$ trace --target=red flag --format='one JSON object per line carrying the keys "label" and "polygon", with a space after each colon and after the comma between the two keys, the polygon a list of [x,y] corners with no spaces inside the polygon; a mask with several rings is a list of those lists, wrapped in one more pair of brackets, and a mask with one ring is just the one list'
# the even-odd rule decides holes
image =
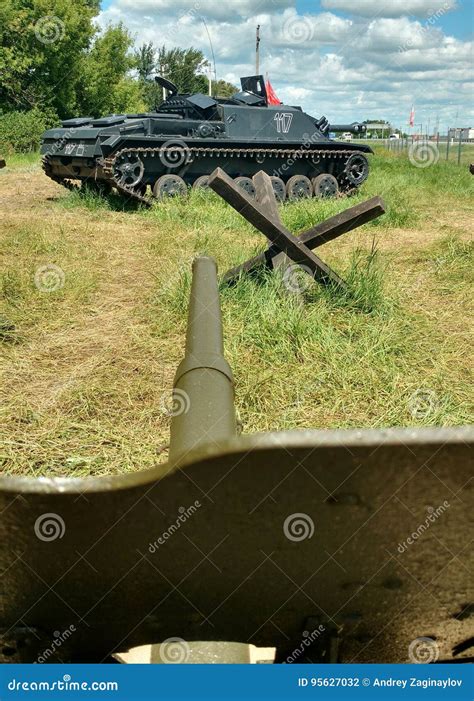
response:
{"label": "red flag", "polygon": [[267,97],[267,103],[270,105],[278,105],[282,104],[280,100],[278,98],[268,78],[267,78],[265,83],[266,87]]}
{"label": "red flag", "polygon": [[409,118],[409,126],[412,127],[414,126],[415,115],[415,111],[414,106],[412,106]]}

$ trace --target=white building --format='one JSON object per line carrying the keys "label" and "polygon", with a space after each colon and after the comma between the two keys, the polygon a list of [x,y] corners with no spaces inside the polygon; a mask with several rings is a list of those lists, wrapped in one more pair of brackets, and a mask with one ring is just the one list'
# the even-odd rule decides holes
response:
{"label": "white building", "polygon": [[459,128],[453,128],[449,129],[448,139],[459,140],[460,136],[462,141],[474,141],[474,128],[470,128],[466,127],[462,128],[458,127]]}

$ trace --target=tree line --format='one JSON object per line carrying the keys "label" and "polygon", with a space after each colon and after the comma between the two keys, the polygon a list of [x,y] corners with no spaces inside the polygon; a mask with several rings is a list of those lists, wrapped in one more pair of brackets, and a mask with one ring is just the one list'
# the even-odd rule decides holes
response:
{"label": "tree line", "polygon": [[[206,60],[201,51],[194,48],[168,48],[149,42],[134,49],[134,36],[120,23],[99,31],[96,21],[101,0],[3,0],[0,4],[0,39],[2,47],[0,54],[0,146],[10,143],[18,148],[22,150],[35,146],[39,132],[63,119],[75,116],[102,116],[106,114],[147,111],[159,105],[162,99],[162,90],[150,79],[154,73],[160,73],[177,85],[182,92],[208,92]],[[237,88],[224,81],[213,81],[212,94],[231,95]]]}

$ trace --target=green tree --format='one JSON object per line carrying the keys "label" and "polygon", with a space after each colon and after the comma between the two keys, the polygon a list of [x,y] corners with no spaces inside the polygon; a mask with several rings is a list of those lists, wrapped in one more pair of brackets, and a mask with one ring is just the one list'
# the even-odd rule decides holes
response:
{"label": "green tree", "polygon": [[77,106],[76,91],[82,54],[87,50],[96,31],[92,21],[99,9],[99,0],[3,0],[0,5],[0,40],[2,44],[0,55],[0,109],[4,112],[16,109],[21,111],[36,108],[51,110],[62,116],[70,116]]}
{"label": "green tree", "polygon": [[212,81],[212,92],[214,96],[223,97],[230,97],[238,92],[239,88],[228,82],[224,80]]}
{"label": "green tree", "polygon": [[156,49],[151,41],[150,43],[141,45],[135,53],[136,68],[142,87],[143,99],[149,110],[159,106],[163,99],[162,88],[151,80],[153,74],[160,74],[175,84],[181,93],[194,93],[199,92],[208,93],[208,78],[201,73],[205,70],[206,61],[201,51],[193,48],[183,49],[179,48],[167,49],[164,45]]}
{"label": "green tree", "polygon": [[206,76],[198,73],[204,70],[206,63],[204,56],[201,51],[193,48],[186,49],[176,48],[168,50],[163,46],[158,49],[156,64],[160,73],[177,85],[180,91],[184,93],[207,92],[207,80]]}
{"label": "green tree", "polygon": [[141,45],[135,52],[135,61],[139,79],[143,81],[149,78],[156,69],[156,50],[152,41]]}
{"label": "green tree", "polygon": [[157,49],[152,42],[142,44],[136,51],[134,55],[136,67],[145,109],[153,109],[162,102],[162,90],[154,81],[152,77],[157,71]]}
{"label": "green tree", "polygon": [[[201,51],[194,49],[155,47],[152,42],[145,43],[133,53],[133,38],[123,25],[110,25],[101,34],[93,21],[100,9],[100,0],[0,0],[0,38],[3,47],[0,53],[0,115],[11,115],[4,125],[5,140],[21,142],[23,148],[28,146],[29,122],[20,115],[31,113],[32,133],[36,133],[42,124],[52,125],[60,118],[82,115],[100,116],[104,114],[139,111],[159,105],[162,99],[162,90],[151,79],[153,73],[159,72],[177,85],[183,93],[208,92],[208,79],[204,72],[207,63]],[[224,81],[218,81],[213,84],[214,93],[225,96],[234,93],[234,87]],[[14,128],[18,120],[25,138],[20,139]]]}
{"label": "green tree", "polygon": [[94,116],[98,116],[110,113],[120,113],[126,111],[140,111],[144,109],[144,105],[140,83],[130,75],[130,70],[136,67],[136,59],[130,52],[133,42],[133,38],[123,25],[119,24],[115,26],[109,26],[104,33],[96,38],[89,52],[83,56],[81,70],[80,113]]}

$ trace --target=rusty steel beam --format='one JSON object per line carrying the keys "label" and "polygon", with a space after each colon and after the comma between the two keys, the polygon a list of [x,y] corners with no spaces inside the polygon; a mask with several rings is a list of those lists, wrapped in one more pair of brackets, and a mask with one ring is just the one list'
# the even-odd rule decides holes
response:
{"label": "rusty steel beam", "polygon": [[[386,212],[385,203],[381,197],[376,196],[366,201],[349,208],[306,230],[297,238],[310,249],[316,248],[380,216]],[[242,274],[252,273],[264,266],[274,268],[276,260],[282,252],[276,245],[270,245],[268,249],[240,265],[228,270],[223,277],[223,281],[229,284],[235,283]]]}
{"label": "rusty steel beam", "polygon": [[280,223],[270,218],[265,210],[253,199],[246,194],[221,168],[217,168],[211,175],[209,179],[209,186],[262,233],[274,244],[290,258],[292,262],[300,266],[304,272],[310,273],[316,281],[323,285],[333,285],[342,289],[347,289],[346,283],[323,261],[318,257]]}
{"label": "rusty steel beam", "polygon": [[255,198],[258,204],[265,209],[266,213],[277,222],[281,224],[281,219],[279,213],[277,201],[274,192],[271,180],[269,176],[265,172],[261,170],[253,176],[253,181],[255,188]]}

